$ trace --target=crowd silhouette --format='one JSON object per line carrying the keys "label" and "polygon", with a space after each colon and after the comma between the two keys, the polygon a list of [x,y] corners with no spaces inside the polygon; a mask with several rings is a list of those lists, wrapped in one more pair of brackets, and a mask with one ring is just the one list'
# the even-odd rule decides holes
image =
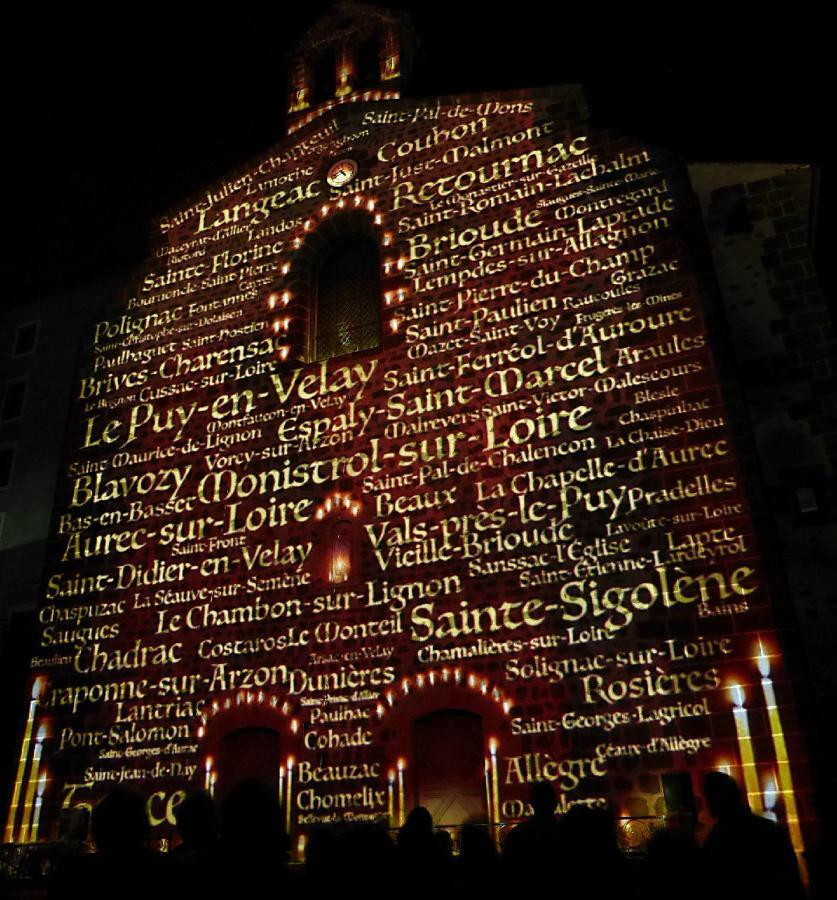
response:
{"label": "crowd silhouette", "polygon": [[532,785],[530,818],[509,830],[498,849],[485,821],[468,821],[459,831],[456,856],[448,832],[434,828],[430,812],[419,806],[410,812],[393,842],[387,822],[319,827],[309,831],[302,865],[293,865],[282,813],[273,792],[259,782],[242,782],[227,795],[218,812],[211,796],[195,791],[178,806],[176,814],[179,844],[168,854],[148,850],[149,831],[143,798],[121,787],[108,794],[93,811],[91,825],[95,852],[69,861],[54,873],[47,895],[52,900],[115,898],[198,898],[369,897],[495,897],[537,893],[544,897],[622,898],[647,897],[789,900],[805,897],[796,858],[783,828],[750,812],[735,781],[722,773],[708,774],[703,793],[715,823],[701,847],[683,823],[657,830],[643,855],[630,859],[619,848],[615,818],[604,810],[577,805],[560,817],[555,815],[556,793],[548,782]]}

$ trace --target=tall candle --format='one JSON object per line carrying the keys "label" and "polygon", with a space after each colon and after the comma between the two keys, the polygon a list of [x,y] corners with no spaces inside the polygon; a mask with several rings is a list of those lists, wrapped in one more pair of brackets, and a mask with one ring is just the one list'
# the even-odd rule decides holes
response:
{"label": "tall candle", "polygon": [[404,773],[405,761],[402,757],[397,760],[398,780],[399,815],[399,825],[403,825],[405,821],[405,802],[404,779]]}
{"label": "tall candle", "polygon": [[493,821],[495,828],[495,841],[499,844],[499,828],[500,820],[499,797],[499,786],[497,756],[498,743],[495,738],[491,738],[489,742],[492,792],[492,811]]}
{"label": "tall candle", "polygon": [[43,773],[40,777],[38,784],[33,814],[30,839],[33,843],[37,841],[38,837],[39,823],[46,783],[46,773]]}
{"label": "tall candle", "polygon": [[745,695],[741,686],[735,683],[730,686],[730,692],[734,707],[733,711],[738,739],[739,753],[748,801],[753,812],[758,813],[762,812],[761,803],[761,796],[750,734],[748,715],[745,706]]}
{"label": "tall candle", "polygon": [[292,755],[287,758],[287,795],[286,818],[286,831],[289,836],[291,832],[291,812],[293,796],[293,768],[295,763],[295,759]]}
{"label": "tall candle", "polygon": [[808,876],[804,856],[804,842],[800,827],[791,771],[780,713],[777,704],[773,683],[770,677],[771,671],[769,656],[759,641],[759,651],[756,662],[762,678],[761,682],[776,759],[779,791],[784,803],[788,831],[797,856],[803,880],[807,883]]}
{"label": "tall candle", "polygon": [[39,698],[43,685],[43,678],[35,678],[32,689],[28,715],[23,736],[17,772],[13,788],[13,792],[8,815],[4,839],[5,843],[12,843],[14,838],[14,829],[20,797],[24,779],[26,764],[28,758],[34,721]]}
{"label": "tall candle", "polygon": [[391,769],[388,774],[388,816],[390,829],[395,826],[394,809],[394,789],[395,773]]}
{"label": "tall candle", "polygon": [[494,823],[493,819],[491,791],[489,770],[490,772],[490,765],[487,756],[484,760],[484,774],[486,798],[486,806],[490,832],[493,833],[493,827]]}
{"label": "tall candle", "polygon": [[37,733],[35,746],[32,756],[32,760],[23,809],[21,826],[19,836],[19,843],[25,843],[29,841],[29,832],[34,800],[39,778],[39,766],[42,753],[43,743],[46,736],[46,728],[42,725]]}
{"label": "tall candle", "polygon": [[211,756],[207,756],[205,763],[205,790],[209,791],[211,787],[211,776],[213,760]]}

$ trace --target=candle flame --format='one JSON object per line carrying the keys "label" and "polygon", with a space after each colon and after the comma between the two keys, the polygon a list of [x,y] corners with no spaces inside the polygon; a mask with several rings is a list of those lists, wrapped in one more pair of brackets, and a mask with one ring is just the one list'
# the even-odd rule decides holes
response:
{"label": "candle flame", "polygon": [[498,748],[498,742],[496,738],[492,737],[489,740],[489,749],[492,756],[496,755]]}
{"label": "candle flame", "polygon": [[400,773],[406,768],[406,762],[403,757],[399,757],[397,761],[397,768]]}
{"label": "candle flame", "polygon": [[760,639],[759,640],[758,646],[759,648],[759,652],[757,656],[757,665],[760,673],[763,678],[768,678],[771,670],[769,657]]}
{"label": "candle flame", "polygon": [[740,709],[744,707],[745,695],[742,687],[736,683],[732,683],[729,688],[733,703],[736,707]]}
{"label": "candle flame", "polygon": [[777,800],[778,794],[776,782],[773,774],[766,776],[763,793],[765,810],[769,811],[773,810]]}
{"label": "candle flame", "polygon": [[37,733],[36,738],[36,743],[42,743],[47,736],[47,730],[45,725],[41,725]]}
{"label": "candle flame", "polygon": [[295,758],[293,755],[289,755],[287,761],[287,768],[290,773],[295,765]]}

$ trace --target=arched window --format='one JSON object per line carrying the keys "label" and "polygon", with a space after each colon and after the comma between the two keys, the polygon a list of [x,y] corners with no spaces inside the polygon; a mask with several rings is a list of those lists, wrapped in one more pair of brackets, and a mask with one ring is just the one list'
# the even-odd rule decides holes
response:
{"label": "arched window", "polygon": [[328,563],[329,567],[328,580],[333,584],[341,584],[349,580],[352,567],[352,538],[353,527],[351,522],[341,521],[336,524],[331,533],[331,543]]}
{"label": "arched window", "polygon": [[334,98],[336,89],[336,53],[334,47],[330,48],[317,59],[314,66],[312,101],[314,105],[325,102]]}
{"label": "arched window", "polygon": [[378,33],[374,33],[361,44],[358,53],[358,86],[362,88],[374,86],[381,83],[380,61],[381,43]]}
{"label": "arched window", "polygon": [[320,258],[315,265],[313,275],[313,303],[311,355],[314,360],[319,361],[378,346],[380,341],[380,263],[378,247],[374,240],[364,235],[356,234],[339,238],[325,246]]}

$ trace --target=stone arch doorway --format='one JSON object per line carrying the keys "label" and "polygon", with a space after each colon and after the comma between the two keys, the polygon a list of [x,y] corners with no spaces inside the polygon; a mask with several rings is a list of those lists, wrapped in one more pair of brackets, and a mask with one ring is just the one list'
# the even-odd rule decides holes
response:
{"label": "stone arch doorway", "polygon": [[469,710],[452,708],[437,710],[415,719],[412,726],[413,792],[413,804],[427,808],[437,826],[457,826],[475,816],[486,817],[488,813],[485,786],[484,750],[486,741],[482,716]]}
{"label": "stone arch doorway", "polygon": [[247,692],[241,691],[222,700],[216,700],[202,713],[197,735],[201,743],[201,763],[198,775],[203,787],[222,800],[236,785],[244,781],[255,780],[262,782],[279,796],[282,788],[282,773],[298,753],[299,720],[293,717],[290,703],[263,692]]}
{"label": "stone arch doorway", "polygon": [[498,822],[501,804],[498,749],[509,739],[509,715],[512,699],[483,675],[445,667],[403,678],[383,693],[376,707],[376,719],[372,731],[375,743],[381,747],[389,791],[389,816],[394,828],[402,825],[411,808],[419,804],[429,809],[437,826],[458,827],[472,817],[487,819],[490,826]]}

